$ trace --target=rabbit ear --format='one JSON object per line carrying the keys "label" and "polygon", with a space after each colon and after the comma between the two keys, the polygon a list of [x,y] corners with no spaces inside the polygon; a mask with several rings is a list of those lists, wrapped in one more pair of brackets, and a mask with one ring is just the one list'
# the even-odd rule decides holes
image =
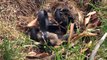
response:
{"label": "rabbit ear", "polygon": [[61,9],[56,9],[54,15],[55,19],[59,24],[61,22],[62,18],[61,13]]}
{"label": "rabbit ear", "polygon": [[46,11],[44,10],[42,10],[38,12],[38,20],[40,28],[40,30],[42,34],[42,36],[41,36],[45,43],[48,42],[47,34],[48,24],[49,24],[48,15]]}
{"label": "rabbit ear", "polygon": [[43,32],[47,31],[48,23],[49,19],[48,21],[48,15],[46,11],[44,10],[42,10],[38,12],[38,21],[40,26],[40,30]]}

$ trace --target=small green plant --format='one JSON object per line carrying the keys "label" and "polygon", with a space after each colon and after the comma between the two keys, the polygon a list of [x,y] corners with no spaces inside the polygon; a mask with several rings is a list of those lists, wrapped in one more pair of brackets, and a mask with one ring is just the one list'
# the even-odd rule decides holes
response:
{"label": "small green plant", "polygon": [[25,49],[24,46],[25,45],[29,45],[30,43],[30,46],[32,42],[31,41],[29,38],[23,35],[23,36],[17,39],[13,40],[9,40],[8,38],[4,38],[2,44],[0,44],[0,54],[3,58],[5,60],[24,60],[26,55],[26,53],[22,51]]}
{"label": "small green plant", "polygon": [[[91,4],[90,2],[91,7],[92,5],[92,10],[97,11],[98,12],[100,21],[102,21],[102,25],[101,26],[100,25],[101,33],[105,34],[103,33],[107,32],[107,10],[106,12],[107,7],[106,9],[107,5],[105,3],[104,6],[102,2],[102,5],[100,1],[99,3],[95,4]],[[107,54],[105,52],[107,51],[107,47],[106,40],[105,41],[101,46],[98,51],[97,56],[96,54],[96,59],[98,59],[107,60]],[[99,40],[99,39],[98,38],[98,40]],[[95,46],[95,43],[94,44]],[[91,49],[92,49],[92,48],[91,47]]]}
{"label": "small green plant", "polygon": [[3,56],[3,59],[6,60],[12,60],[16,57],[14,56],[18,54],[16,54],[17,49],[18,48],[14,49],[16,48],[12,48],[14,47],[14,44],[11,40],[11,43],[8,39],[4,38],[6,39],[3,39],[3,42],[0,46],[1,52]]}

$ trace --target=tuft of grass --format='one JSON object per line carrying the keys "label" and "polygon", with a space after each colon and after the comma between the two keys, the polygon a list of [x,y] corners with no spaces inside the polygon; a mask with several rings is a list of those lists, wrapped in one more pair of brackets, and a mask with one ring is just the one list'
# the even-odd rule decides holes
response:
{"label": "tuft of grass", "polygon": [[27,52],[23,51],[27,48],[23,47],[26,45],[32,45],[32,42],[29,37],[24,34],[20,32],[16,29],[16,21],[15,20],[13,21],[6,21],[0,20],[0,35],[3,36],[3,39],[0,40],[3,42],[0,42],[1,43],[0,46],[0,55],[3,59],[1,60],[24,60],[26,56]]}
{"label": "tuft of grass", "polygon": [[7,37],[3,39],[3,41],[0,45],[0,54],[4,60],[24,60],[26,56],[27,52],[24,52],[25,49],[27,49],[23,46],[27,45],[31,45],[32,43],[32,41],[27,37],[23,35],[23,38],[21,38],[21,37],[12,41],[7,38]]}
{"label": "tuft of grass", "polygon": [[[106,12],[107,8],[106,9],[107,5],[107,0],[101,0],[103,1],[98,3],[100,4],[95,5],[97,4],[89,4],[91,5],[93,9],[91,10],[94,10],[98,12],[100,21],[102,22],[102,25],[100,27],[101,31],[103,34],[107,32],[107,10]],[[96,54],[96,59],[99,60],[97,59],[107,60],[107,53],[104,52],[107,52],[107,42],[106,44],[107,40],[107,38],[105,41],[101,46],[98,51],[97,56]],[[98,39],[97,38],[97,40],[98,40]],[[95,43],[94,44],[95,46]]]}

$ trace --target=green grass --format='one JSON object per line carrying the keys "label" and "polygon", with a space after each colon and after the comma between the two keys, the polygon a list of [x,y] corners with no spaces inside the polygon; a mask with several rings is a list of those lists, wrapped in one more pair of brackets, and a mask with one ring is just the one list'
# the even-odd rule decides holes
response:
{"label": "green grass", "polygon": [[[0,35],[1,35],[5,36],[0,45],[0,54],[4,60],[24,60],[26,56],[27,52],[25,52],[25,45],[35,45],[35,47],[38,46],[34,43],[32,43],[32,42],[29,38],[29,37],[24,35],[23,33],[19,33],[16,29],[13,29],[15,25],[14,21],[10,22],[12,23],[6,22],[4,22],[0,21]],[[66,44],[62,45],[58,48],[56,48],[48,46],[43,47],[48,51],[50,50],[54,52],[56,56],[55,60],[84,60],[85,56],[86,56],[85,52],[81,53],[80,52],[81,49],[84,48],[85,48],[83,43],[81,38],[73,48],[71,45],[72,44]],[[102,21],[102,25],[100,27],[102,31],[102,33],[103,33],[107,32],[107,13],[106,9],[107,11],[107,6],[104,6],[104,7],[100,5],[101,6],[93,4],[90,3],[91,7],[92,5],[92,10],[94,10],[98,12],[100,20]],[[105,40],[105,41],[101,46],[96,56],[97,59],[101,58],[105,60],[107,60],[107,53],[104,52],[107,52],[107,40]],[[94,37],[95,38],[91,38],[91,39],[93,43],[92,42],[92,47],[90,47],[90,50],[94,50],[93,49],[98,41],[100,39],[98,39]],[[9,38],[10,35],[15,36],[15,39],[12,40],[10,39]],[[60,52],[64,47],[65,51],[64,53]],[[83,2],[83,0],[81,0],[81,5]],[[68,28],[69,30],[69,25]],[[7,23],[9,24],[6,24]]]}
{"label": "green grass", "polygon": [[[106,9],[107,5],[105,6],[103,6],[99,3],[95,4],[91,4],[90,2],[90,4],[92,7],[91,11],[92,10],[93,11],[97,11],[98,13],[99,18],[102,23],[100,27],[99,28],[101,29],[101,33],[104,34],[106,31],[107,33],[107,10],[106,12],[107,8]],[[66,58],[65,56],[65,60],[84,60],[85,56],[85,54],[84,53],[80,54],[80,49],[84,47],[83,46],[81,42],[80,42],[74,47],[76,48],[68,47],[70,48],[65,48],[68,46],[66,45],[65,44],[66,47],[62,46],[66,49],[66,53],[69,53],[69,56],[68,54]],[[97,54],[96,57],[97,60],[100,59],[107,60],[107,52],[106,54],[107,50],[107,38],[104,43],[103,43],[99,49]],[[93,41],[92,47],[90,47],[91,52],[94,48],[96,44],[101,37],[99,38],[94,38],[96,37],[90,39]],[[63,55],[58,53],[55,55],[58,57],[58,60],[61,60],[63,58],[59,57]],[[81,4],[82,4],[82,3],[81,2]],[[57,59],[56,59],[56,60],[57,60]]]}
{"label": "green grass", "polygon": [[24,60],[26,56],[27,53],[24,52],[25,48],[24,46],[27,45],[31,45],[31,43],[32,43],[30,39],[25,36],[24,35],[22,39],[21,37],[12,41],[10,40],[6,37],[5,37],[0,45],[0,55],[2,55],[2,58],[5,60]]}
{"label": "green grass", "polygon": [[[107,8],[106,9],[107,5],[105,4],[106,5],[101,5],[104,3],[101,4],[100,2],[99,5],[91,4],[90,5],[94,8],[91,10],[94,10],[98,12],[100,20],[102,23],[100,27],[100,28],[102,32],[102,34],[106,33],[107,31],[107,10],[106,12]],[[107,39],[106,39],[99,49],[97,54],[96,57],[97,60],[100,59],[107,60],[107,52],[106,54],[107,50]]]}

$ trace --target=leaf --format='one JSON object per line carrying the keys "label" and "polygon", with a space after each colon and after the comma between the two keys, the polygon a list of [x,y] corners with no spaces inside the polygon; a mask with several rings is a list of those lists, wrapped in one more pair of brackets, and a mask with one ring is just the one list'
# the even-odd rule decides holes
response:
{"label": "leaf", "polygon": [[92,41],[89,42],[89,43],[85,45],[87,48],[90,48],[92,44]]}
{"label": "leaf", "polygon": [[73,38],[72,39],[71,41],[74,42],[78,40],[80,38],[86,36],[96,36],[98,34],[94,33],[93,33],[85,31],[77,35]]}
{"label": "leaf", "polygon": [[101,21],[99,20],[97,15],[96,12],[92,12],[94,13],[91,15],[91,22],[89,22],[94,24],[92,25],[99,26],[101,25]]}
{"label": "leaf", "polygon": [[37,54],[36,57],[41,58],[43,58],[49,56],[49,53],[39,53],[41,54]]}
{"label": "leaf", "polygon": [[31,52],[30,51],[26,57],[29,58],[36,58],[36,53],[32,51]]}
{"label": "leaf", "polygon": [[27,24],[27,27],[30,27],[37,26],[37,19],[34,20]]}
{"label": "leaf", "polygon": [[79,11],[78,14],[78,18],[80,23],[83,23],[83,17],[84,19],[82,11]]}
{"label": "leaf", "polygon": [[26,57],[30,59],[41,58],[43,58],[49,56],[49,53],[40,53],[36,54],[38,53],[32,51],[31,53],[30,51]]}
{"label": "leaf", "polygon": [[86,29],[90,29],[95,28],[95,25],[91,23],[87,25]]}
{"label": "leaf", "polygon": [[96,14],[96,11],[92,11],[94,12],[90,12],[85,16],[90,16]]}
{"label": "leaf", "polygon": [[84,24],[87,25],[89,22],[91,18],[91,16],[87,16],[89,17],[85,18]]}
{"label": "leaf", "polygon": [[100,26],[101,25],[101,21],[99,20],[98,20],[92,24],[96,25],[94,26]]}

